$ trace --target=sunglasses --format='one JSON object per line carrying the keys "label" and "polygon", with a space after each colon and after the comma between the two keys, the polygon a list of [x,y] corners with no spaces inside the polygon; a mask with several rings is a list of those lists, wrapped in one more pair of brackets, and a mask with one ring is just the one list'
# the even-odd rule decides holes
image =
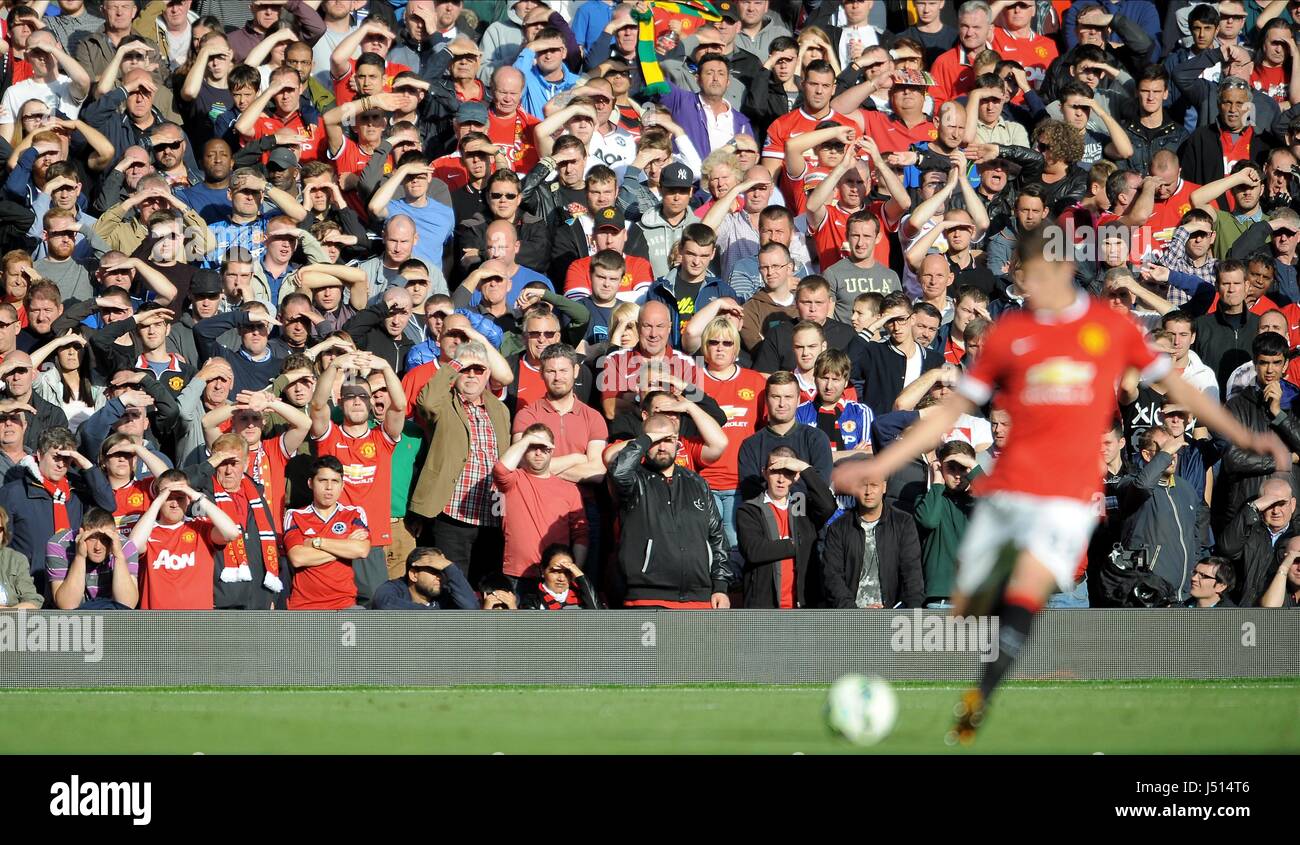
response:
{"label": "sunglasses", "polygon": [[48,112],[40,113],[29,114],[22,117],[22,121],[44,121],[52,118],[52,114]]}
{"label": "sunglasses", "polygon": [[1194,230],[1189,232],[1189,240],[1201,240],[1209,237],[1210,233],[1204,231]]}
{"label": "sunglasses", "polygon": [[552,339],[558,337],[559,333],[557,330],[545,331],[536,330],[538,331],[528,331],[526,334],[529,339]]}
{"label": "sunglasses", "polygon": [[542,444],[534,444],[529,447],[529,450],[536,450],[548,453],[553,452],[555,447]]}
{"label": "sunglasses", "polygon": [[489,198],[495,200],[512,200],[518,198],[519,194],[516,192],[507,193],[503,192],[489,192]]}
{"label": "sunglasses", "polygon": [[706,345],[713,347],[731,348],[735,346],[735,342],[728,339],[711,339],[706,341]]}
{"label": "sunglasses", "polygon": [[462,368],[459,372],[463,375],[482,376],[487,373],[487,367],[480,365],[471,365]]}
{"label": "sunglasses", "polygon": [[7,423],[18,424],[22,423],[24,419],[21,413],[13,413],[9,414],[0,415],[0,424]]}
{"label": "sunglasses", "polygon": [[451,58],[452,62],[467,61],[477,61],[480,57],[476,54],[452,54]]}
{"label": "sunglasses", "polygon": [[183,146],[183,141],[177,140],[179,141],[170,142],[156,143],[152,145],[152,149],[156,152],[178,150]]}
{"label": "sunglasses", "polygon": [[79,234],[78,230],[56,230],[47,232],[47,237],[52,238],[74,238]]}

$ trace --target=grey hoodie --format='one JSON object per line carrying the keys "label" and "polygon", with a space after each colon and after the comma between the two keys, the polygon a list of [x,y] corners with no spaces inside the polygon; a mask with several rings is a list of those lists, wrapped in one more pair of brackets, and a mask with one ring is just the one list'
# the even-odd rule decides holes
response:
{"label": "grey hoodie", "polygon": [[498,67],[510,65],[514,62],[523,46],[522,21],[515,9],[512,2],[505,19],[492,23],[483,34],[480,44],[483,56],[479,78],[486,85],[490,85],[492,72]]}
{"label": "grey hoodie", "polygon": [[740,49],[745,50],[759,57],[765,57],[769,54],[771,43],[779,37],[792,35],[790,31],[775,13],[767,13],[764,18],[764,24],[757,37],[751,37],[742,30],[738,31],[735,40],[735,46]]}
{"label": "grey hoodie", "polygon": [[650,262],[656,279],[666,276],[670,271],[669,255],[672,248],[680,239],[685,228],[693,222],[700,221],[689,209],[680,223],[675,226],[671,225],[662,218],[659,206],[646,211],[636,225],[641,231],[647,244]]}

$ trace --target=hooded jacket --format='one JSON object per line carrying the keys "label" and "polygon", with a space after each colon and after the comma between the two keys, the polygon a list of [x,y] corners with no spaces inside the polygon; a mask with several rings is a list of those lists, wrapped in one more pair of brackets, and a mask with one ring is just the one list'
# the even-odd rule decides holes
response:
{"label": "hooded jacket", "polygon": [[794,303],[784,306],[775,303],[770,292],[765,289],[761,289],[748,299],[743,306],[743,318],[740,332],[743,345],[746,350],[752,353],[763,340],[768,331],[778,325],[797,319],[798,313]]}
{"label": "hooded jacket", "polygon": [[666,277],[670,271],[669,256],[672,248],[681,238],[685,228],[693,222],[700,222],[698,218],[688,210],[678,224],[670,224],[661,215],[661,207],[658,206],[643,210],[639,222],[632,227],[632,232],[639,232],[644,240],[648,249],[649,259],[656,278]]}
{"label": "hooded jacket", "polygon": [[1173,458],[1168,452],[1160,451],[1136,474],[1128,477],[1119,488],[1121,512],[1125,517],[1120,541],[1126,549],[1146,549],[1155,574],[1170,584],[1179,600],[1189,597],[1192,570],[1200,556],[1201,546],[1208,523],[1208,510],[1192,485],[1174,477],[1168,485],[1160,483]]}
{"label": "hooded jacket", "polygon": [[723,531],[721,517],[708,484],[698,474],[677,465],[670,479],[642,464],[652,442],[643,432],[620,451],[610,466],[609,477],[619,502],[622,531],[614,577],[617,594],[626,600],[709,601],[713,593],[725,593],[737,579],[729,559],[729,547]]}
{"label": "hooded jacket", "polygon": [[[665,276],[655,280],[647,294],[646,301],[660,301],[669,309],[671,317],[671,330],[670,345],[675,348],[681,348],[681,324],[682,318],[675,289],[679,268],[675,268]],[[723,297],[736,298],[736,294],[729,284],[708,272],[695,298],[694,306],[697,311],[716,299]]]}

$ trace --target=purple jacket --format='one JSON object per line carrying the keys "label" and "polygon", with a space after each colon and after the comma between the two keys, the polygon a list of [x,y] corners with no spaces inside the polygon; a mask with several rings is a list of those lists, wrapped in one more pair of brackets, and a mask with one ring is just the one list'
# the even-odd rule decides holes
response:
{"label": "purple jacket", "polygon": [[[301,0],[288,0],[284,8],[295,20],[297,33],[307,44],[314,44],[325,31],[325,24],[318,12]],[[243,27],[229,33],[228,38],[236,63],[242,62],[253,49],[268,36],[255,31],[251,20]]]}
{"label": "purple jacket", "polygon": [[[713,151],[709,139],[704,108],[699,95],[668,83],[671,91],[659,98],[659,102],[671,112],[675,122],[680,125],[702,159]],[[750,120],[738,110],[732,109],[733,135],[745,134],[753,137],[754,133]]]}

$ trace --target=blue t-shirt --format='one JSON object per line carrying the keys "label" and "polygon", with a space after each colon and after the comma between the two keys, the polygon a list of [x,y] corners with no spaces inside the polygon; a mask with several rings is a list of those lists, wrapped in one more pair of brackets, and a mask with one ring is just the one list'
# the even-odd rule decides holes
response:
{"label": "blue t-shirt", "polygon": [[233,209],[226,188],[211,188],[201,182],[195,185],[177,190],[176,195],[194,210],[209,225],[228,219]]}
{"label": "blue t-shirt", "polygon": [[403,200],[397,199],[391,200],[388,207],[389,219],[400,214],[407,215],[414,221],[418,237],[412,252],[413,257],[422,260],[430,268],[442,268],[444,246],[451,239],[455,223],[454,211],[448,206],[429,198],[423,207],[416,207]]}

